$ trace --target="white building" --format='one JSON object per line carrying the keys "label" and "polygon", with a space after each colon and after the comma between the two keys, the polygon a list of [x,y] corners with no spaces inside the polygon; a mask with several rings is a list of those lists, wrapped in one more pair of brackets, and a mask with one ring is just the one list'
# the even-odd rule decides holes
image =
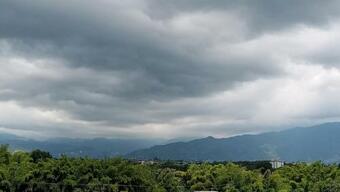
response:
{"label": "white building", "polygon": [[271,163],[273,169],[276,169],[284,166],[284,162],[282,161],[277,160],[273,160],[269,162]]}

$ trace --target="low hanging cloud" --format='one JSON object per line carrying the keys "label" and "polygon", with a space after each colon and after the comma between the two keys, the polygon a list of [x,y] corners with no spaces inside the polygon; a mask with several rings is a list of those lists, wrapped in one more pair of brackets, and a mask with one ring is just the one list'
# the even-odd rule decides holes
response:
{"label": "low hanging cloud", "polygon": [[45,2],[41,0],[32,1],[2,0],[0,6],[0,128],[5,131],[32,137],[54,137],[58,136],[83,137],[140,137],[169,138],[183,136],[212,136],[224,137],[246,133],[254,133],[339,120],[340,111],[336,99],[340,94],[340,77],[338,52],[340,35],[339,8],[339,1],[238,1],[210,2],[202,0],[177,1],[153,0],[114,1],[102,0],[98,1],[62,0]]}

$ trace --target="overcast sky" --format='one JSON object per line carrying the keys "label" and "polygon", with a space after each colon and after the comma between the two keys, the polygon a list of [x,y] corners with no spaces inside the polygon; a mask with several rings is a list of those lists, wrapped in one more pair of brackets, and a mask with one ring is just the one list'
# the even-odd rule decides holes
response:
{"label": "overcast sky", "polygon": [[222,137],[248,133],[255,133],[340,120],[340,1],[304,0],[233,0],[227,1],[193,0],[73,0],[0,0],[0,131],[36,138],[57,137],[87,137],[162,138],[215,136]]}

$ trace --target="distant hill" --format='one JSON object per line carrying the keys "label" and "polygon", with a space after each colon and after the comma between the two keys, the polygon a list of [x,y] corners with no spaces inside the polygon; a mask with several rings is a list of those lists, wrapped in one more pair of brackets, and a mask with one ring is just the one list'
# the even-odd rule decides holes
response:
{"label": "distant hill", "polygon": [[166,160],[184,160],[231,161],[281,159],[287,161],[311,161],[320,160],[328,162],[340,162],[340,123],[327,123],[311,127],[291,129],[279,132],[273,132],[255,135],[247,135],[218,139],[211,137],[193,140],[188,142],[177,142],[169,144],[156,146],[146,149],[138,150],[127,155],[128,158],[141,159],[151,159],[156,158]]}
{"label": "distant hill", "polygon": [[19,150],[30,151],[34,149],[39,149],[49,151],[53,156],[57,157],[63,154],[70,156],[87,156],[97,158],[107,157],[114,156],[122,156],[132,151],[153,146],[153,145],[162,143],[164,141],[158,140],[153,140],[131,139],[109,139],[105,138],[85,139],[60,138],[56,138],[42,141],[40,141],[24,138],[9,134],[0,134],[0,144],[9,144],[12,150]]}

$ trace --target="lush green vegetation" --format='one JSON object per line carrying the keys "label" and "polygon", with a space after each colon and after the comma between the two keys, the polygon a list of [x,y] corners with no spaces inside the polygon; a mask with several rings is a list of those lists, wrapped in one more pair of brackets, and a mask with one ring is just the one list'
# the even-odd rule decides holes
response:
{"label": "lush green vegetation", "polygon": [[24,152],[9,152],[8,147],[3,145],[0,148],[0,191],[66,191],[95,191],[112,192],[116,191],[153,192],[172,192],[202,190],[233,191],[266,191],[270,192],[275,191],[316,191],[325,192],[340,191],[340,168],[336,165],[326,165],[319,162],[311,164],[301,163],[288,165],[276,170],[268,169],[267,164],[259,162],[258,166],[244,162],[239,164],[229,163],[211,164],[207,163],[178,166],[168,162],[161,164],[146,165],[117,158],[106,159],[72,158],[64,156],[56,159],[52,158],[48,153],[37,150],[30,153]]}

